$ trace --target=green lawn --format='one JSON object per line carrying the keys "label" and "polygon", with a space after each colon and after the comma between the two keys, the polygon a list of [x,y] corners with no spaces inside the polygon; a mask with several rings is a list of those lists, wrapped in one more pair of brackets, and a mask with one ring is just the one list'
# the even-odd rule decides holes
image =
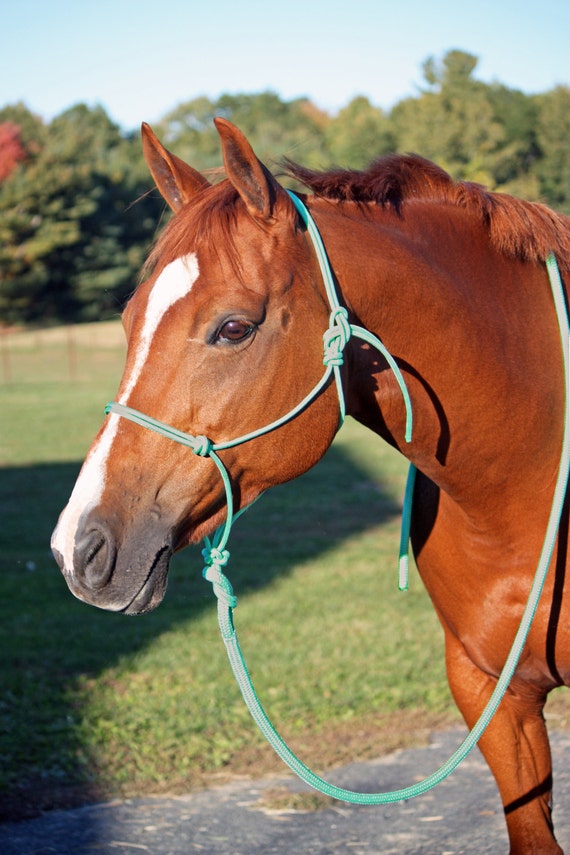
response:
{"label": "green lawn", "polygon": [[[0,499],[2,549],[0,553],[2,676],[0,699],[0,805],[5,813],[85,799],[145,792],[182,792],[223,776],[282,769],[251,721],[233,679],[217,629],[215,598],[201,576],[202,560],[196,548],[175,557],[165,602],[153,613],[136,619],[105,613],[79,603],[70,594],[49,551],[49,536],[71,489],[83,457],[103,417],[103,406],[115,393],[125,353],[116,323],[42,335],[11,336],[4,344],[4,373],[0,380]],[[268,494],[237,524],[230,541],[232,560],[228,572],[240,601],[234,619],[259,694],[273,720],[302,758],[320,768],[381,752],[416,739],[437,723],[458,720],[445,681],[441,630],[415,571],[407,594],[397,589],[399,516],[406,464],[379,440],[349,419],[326,458],[305,477]]]}

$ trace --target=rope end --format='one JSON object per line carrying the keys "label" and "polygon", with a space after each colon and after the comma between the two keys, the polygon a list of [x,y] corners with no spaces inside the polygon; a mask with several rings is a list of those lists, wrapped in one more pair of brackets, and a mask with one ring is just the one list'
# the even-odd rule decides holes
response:
{"label": "rope end", "polygon": [[407,591],[409,588],[409,563],[408,554],[400,555],[398,573],[398,587],[400,591]]}

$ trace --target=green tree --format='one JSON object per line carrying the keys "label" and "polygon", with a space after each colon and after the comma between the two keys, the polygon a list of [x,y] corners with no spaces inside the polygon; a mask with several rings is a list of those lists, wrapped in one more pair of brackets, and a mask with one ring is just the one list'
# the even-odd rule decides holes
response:
{"label": "green tree", "polygon": [[[0,321],[55,321],[107,317],[118,312],[125,297],[134,286],[147,244],[153,233],[160,205],[151,197],[145,197],[134,212],[130,205],[136,197],[145,193],[151,182],[147,177],[143,186],[133,166],[133,142],[122,138],[117,126],[112,123],[101,108],[90,109],[81,104],[59,116],[50,125],[44,146],[32,163],[16,170],[0,187]],[[142,160],[137,146],[137,161]]]}
{"label": "green tree", "polygon": [[161,120],[154,129],[164,144],[176,151],[177,155],[197,169],[203,171],[220,166],[220,152],[219,139],[212,121],[217,114],[215,103],[205,97],[200,97],[179,105]]}
{"label": "green tree", "polygon": [[[333,164],[360,169],[376,157],[391,150],[416,151],[448,169],[454,177],[478,181],[529,199],[541,198],[554,207],[570,213],[570,88],[561,86],[540,96],[528,96],[499,84],[486,85],[475,78],[477,57],[454,49],[439,60],[429,57],[423,65],[423,86],[416,97],[403,100],[387,115],[363,97],[356,97],[333,118],[305,98],[283,101],[275,92],[223,95],[216,100],[200,97],[180,105],[157,124],[156,131],[170,148],[203,172],[221,166],[219,139],[213,124],[214,116],[225,116],[244,130],[258,154],[271,166],[285,155],[315,169]],[[165,209],[143,162],[139,134],[124,136],[103,109],[77,105],[46,125],[21,103],[0,109],[0,323],[94,319],[116,314],[133,288],[151,240]]]}
{"label": "green tree", "polygon": [[465,52],[454,50],[447,53],[440,64],[430,57],[423,65],[424,78],[428,88],[417,98],[406,99],[395,106],[390,115],[398,150],[415,151],[441,164],[456,178],[475,180],[494,187],[494,163],[504,141],[504,130],[497,118],[489,94],[489,87],[473,78],[472,74],[477,64],[477,58]]}
{"label": "green tree", "polygon": [[533,172],[534,165],[541,155],[537,137],[538,109],[534,99],[517,90],[511,89],[499,84],[495,84],[487,88],[487,96],[493,109],[494,121],[502,126],[502,143],[495,151],[490,165],[492,170],[494,187],[528,199],[537,199],[540,194],[539,182]]}
{"label": "green tree", "polygon": [[328,123],[325,130],[325,140],[328,152],[333,163],[339,166],[360,169],[368,165],[372,159],[394,150],[395,139],[388,119],[381,109],[374,107],[366,97],[360,96],[355,98]]}
{"label": "green tree", "polygon": [[221,166],[221,159],[219,139],[212,121],[215,116],[222,116],[236,124],[248,137],[259,157],[269,164],[285,155],[311,166],[322,165],[327,162],[323,131],[330,118],[303,97],[286,103],[273,91],[253,94],[223,95],[215,101],[202,97],[183,104],[168,114],[157,127],[158,133],[168,145],[175,147],[178,154],[193,166],[202,171]]}
{"label": "green tree", "polygon": [[547,202],[562,211],[570,214],[570,87],[560,86],[534,99],[538,111],[537,140],[542,157],[536,162],[534,170],[540,184],[540,193]]}

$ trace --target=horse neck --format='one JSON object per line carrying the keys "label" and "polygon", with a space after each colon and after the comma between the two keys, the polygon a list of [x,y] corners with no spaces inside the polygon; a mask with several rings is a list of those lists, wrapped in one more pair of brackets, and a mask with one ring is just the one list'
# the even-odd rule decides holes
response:
{"label": "horse neck", "polygon": [[491,248],[485,228],[469,213],[451,206],[410,203],[404,218],[382,210],[367,216],[351,205],[347,220],[333,205],[322,203],[314,210],[345,302],[357,322],[379,336],[401,365],[412,398],[414,413],[414,438],[409,448],[404,441],[404,410],[401,395],[391,373],[371,349],[353,342],[347,381],[347,412],[392,443],[447,493],[464,504],[480,493],[483,480],[495,486],[507,480],[513,489],[537,489],[536,472],[543,479],[556,469],[562,428],[544,415],[557,412],[564,390],[559,339],[545,272],[541,267],[509,260]]}

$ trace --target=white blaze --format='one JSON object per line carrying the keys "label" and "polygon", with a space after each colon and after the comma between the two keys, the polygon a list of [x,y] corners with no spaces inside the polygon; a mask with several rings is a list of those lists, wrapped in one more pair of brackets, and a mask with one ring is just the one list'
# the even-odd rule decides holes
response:
{"label": "white blaze", "polygon": [[167,310],[176,302],[184,297],[191,289],[199,274],[198,262],[195,254],[191,254],[171,262],[160,275],[152,289],[148,299],[145,316],[145,320],[134,365],[128,382],[119,402],[126,406],[129,397],[137,382],[141,371],[147,359],[155,332]]}
{"label": "white blaze", "polygon": [[[62,554],[66,571],[72,572],[76,532],[79,519],[88,507],[96,505],[101,499],[105,485],[107,460],[118,429],[119,416],[111,414],[100,437],[90,450],[67,505],[61,515],[52,539],[52,546]],[[189,293],[199,275],[198,261],[194,253],[175,260],[165,267],[151,290],[147,303],[144,324],[132,370],[119,403],[126,404],[138,380],[149,353],[154,335],[163,317],[170,307]]]}

